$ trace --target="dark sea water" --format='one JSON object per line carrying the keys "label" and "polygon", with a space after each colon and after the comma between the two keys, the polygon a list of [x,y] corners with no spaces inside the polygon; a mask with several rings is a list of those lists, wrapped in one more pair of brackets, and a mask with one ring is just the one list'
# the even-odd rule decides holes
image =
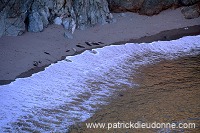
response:
{"label": "dark sea water", "polygon": [[113,95],[117,91],[127,88],[133,88],[139,85],[128,78],[142,65],[154,64],[164,60],[168,60],[177,59],[186,56],[198,56],[200,53],[200,36],[188,36],[178,40],[168,41],[162,41],[150,43],[136,44],[130,44],[115,46],[108,46],[103,48],[95,49],[96,52],[86,51],[79,55],[66,57],[66,60],[61,61],[48,67],[43,71],[33,75],[31,77],[20,79],[20,78],[8,85],[0,86],[0,132],[66,132],[69,126],[74,124],[76,122],[84,121],[92,116],[97,109],[102,105],[108,104],[107,99]]}

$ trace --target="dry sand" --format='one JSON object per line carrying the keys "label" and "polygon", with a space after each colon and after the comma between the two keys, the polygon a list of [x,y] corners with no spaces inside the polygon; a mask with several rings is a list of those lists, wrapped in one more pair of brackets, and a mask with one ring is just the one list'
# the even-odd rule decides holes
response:
{"label": "dry sand", "polygon": [[[129,89],[125,91],[120,92],[111,103],[95,113],[94,115],[83,123],[79,123],[79,124],[71,127],[71,133],[157,133],[165,133],[170,132],[177,133],[181,132],[188,133],[199,133],[200,129],[200,91],[199,92],[200,86],[200,55],[196,56],[186,57],[174,60],[163,61],[157,64],[153,65],[144,66],[139,69],[137,75],[131,79],[140,85],[139,88],[135,88]],[[119,122],[123,123],[128,123],[131,121],[132,122],[154,123],[152,122],[163,123],[196,123],[196,129],[129,129],[115,129],[111,128],[110,130],[97,128],[87,129],[86,127],[86,123],[115,123]]]}
{"label": "dry sand", "polygon": [[[48,26],[43,32],[39,33],[26,33],[21,36],[15,37],[11,37],[5,36],[0,39],[0,84],[5,84],[10,82],[18,77],[24,77],[29,76],[33,73],[37,72],[44,69],[44,67],[49,65],[59,60],[64,59],[65,56],[77,54],[71,49],[76,48],[79,53],[85,50],[94,48],[98,47],[102,47],[106,45],[124,43],[131,40],[133,42],[141,42],[157,40],[165,40],[170,39],[171,34],[177,38],[185,35],[196,34],[200,34],[200,26],[192,27],[189,26],[200,25],[200,17],[195,19],[186,20],[181,13],[180,8],[175,10],[168,10],[164,11],[158,15],[150,17],[148,16],[142,16],[134,13],[114,14],[114,19],[115,17],[117,21],[115,23],[95,26],[82,31],[78,30],[75,31],[73,39],[67,39],[63,37],[64,30],[62,26],[52,25]],[[100,46],[89,46],[85,44],[86,41],[93,42],[98,42],[100,41],[104,43]],[[175,29],[179,29],[180,28],[184,28],[179,30],[164,32],[161,34],[157,34],[163,31]],[[38,66],[34,66],[34,61],[39,62]],[[84,48],[77,47],[76,45],[80,45],[84,47]],[[146,40],[145,36],[151,36]],[[185,28],[188,27],[189,29]]]}

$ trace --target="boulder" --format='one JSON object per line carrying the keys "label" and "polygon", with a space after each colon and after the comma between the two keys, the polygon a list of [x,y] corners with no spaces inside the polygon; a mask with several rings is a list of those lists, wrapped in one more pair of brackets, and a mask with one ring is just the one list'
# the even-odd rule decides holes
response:
{"label": "boulder", "polygon": [[30,9],[29,10],[30,14],[29,12],[28,19],[28,31],[31,32],[41,32],[44,28],[48,26],[49,22],[48,19],[50,16],[49,9],[44,0],[32,0],[33,3],[32,4]]}
{"label": "boulder", "polygon": [[178,0],[110,0],[108,1],[111,11],[118,12],[130,11],[133,12],[139,12],[140,14],[151,15],[157,14],[163,10],[168,9],[168,8],[178,6]]}
{"label": "boulder", "polygon": [[200,0],[179,0],[179,3],[184,6],[188,6],[196,4],[198,2],[200,2]]}
{"label": "boulder", "polygon": [[31,32],[39,32],[43,30],[43,28],[44,28],[42,19],[39,13],[37,12],[33,12],[30,14],[29,15],[28,19],[29,17],[28,21],[29,19],[28,31]]}
{"label": "boulder", "polygon": [[30,0],[11,0],[7,1],[0,1],[0,34],[0,38],[2,35],[15,36],[20,35],[25,32],[25,24],[24,22],[27,15],[27,11],[30,6]]}
{"label": "boulder", "polygon": [[56,17],[54,20],[54,24],[59,25],[63,24],[62,23],[62,17]]}
{"label": "boulder", "polygon": [[67,30],[65,30],[64,35],[65,38],[69,39],[73,39],[73,37],[72,33],[71,33]]}
{"label": "boulder", "polygon": [[5,19],[5,24],[6,22],[4,34],[10,36],[16,36],[20,35],[25,32],[25,28],[24,17],[22,16],[15,18],[9,18]]}
{"label": "boulder", "polygon": [[185,7],[182,8],[181,11],[186,19],[192,19],[196,18],[200,16],[200,1],[199,3],[191,6]]}
{"label": "boulder", "polygon": [[142,6],[142,5],[145,0],[108,0],[109,5],[109,9],[110,7],[111,11],[118,12],[122,12],[127,11],[136,12],[140,10]]}
{"label": "boulder", "polygon": [[5,25],[6,27],[5,20],[6,20],[5,13],[2,12],[4,11],[0,12],[0,37],[4,35],[5,33]]}
{"label": "boulder", "polygon": [[71,20],[71,18],[64,18],[61,23],[63,23],[61,24],[65,27],[64,28],[68,30],[70,26]]}
{"label": "boulder", "polygon": [[47,27],[49,23],[48,19],[50,16],[49,10],[48,7],[45,6],[44,8],[39,10],[39,14],[41,17],[42,23],[43,21],[43,26],[46,27]]}
{"label": "boulder", "polygon": [[76,0],[74,1],[73,2],[73,8],[76,15],[76,20],[77,28],[82,29],[84,29],[90,26],[93,26],[98,23],[105,24],[107,19],[111,19],[109,17],[110,12],[108,6],[108,4],[106,0]]}
{"label": "boulder", "polygon": [[178,6],[178,1],[176,0],[145,0],[143,3],[139,12],[140,14],[151,15],[157,14],[164,10],[168,9],[169,8]]}

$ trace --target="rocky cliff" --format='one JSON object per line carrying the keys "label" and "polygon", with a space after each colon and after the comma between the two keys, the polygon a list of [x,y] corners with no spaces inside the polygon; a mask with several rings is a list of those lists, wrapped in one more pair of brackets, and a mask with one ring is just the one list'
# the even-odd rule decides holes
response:
{"label": "rocky cliff", "polygon": [[157,14],[163,10],[171,7],[188,6],[192,5],[182,10],[185,18],[194,18],[199,16],[200,12],[200,4],[195,4],[200,2],[200,0],[0,0],[0,37],[4,35],[15,36],[20,35],[26,31],[33,32],[39,32],[52,23],[60,24],[66,29],[65,36],[71,39],[71,34],[74,32],[75,28],[84,29],[88,27],[93,26],[98,23],[102,24],[112,22],[112,15],[109,10],[109,9],[114,12],[130,11],[135,12],[139,12],[140,14],[151,15]]}
{"label": "rocky cliff", "polygon": [[108,4],[106,0],[0,0],[0,36],[5,35],[10,35],[15,36],[20,35],[27,30],[31,32],[39,32],[43,30],[49,24],[54,22],[58,24],[62,24],[68,32],[72,32],[76,28],[83,29],[87,27],[92,26],[98,23],[106,23],[112,16],[109,11]]}

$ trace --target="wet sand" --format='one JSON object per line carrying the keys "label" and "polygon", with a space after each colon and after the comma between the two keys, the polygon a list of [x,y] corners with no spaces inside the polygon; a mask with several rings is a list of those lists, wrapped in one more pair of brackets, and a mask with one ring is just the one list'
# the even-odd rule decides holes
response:
{"label": "wet sand", "polygon": [[[52,63],[55,63],[60,60],[63,60],[66,56],[78,54],[86,50],[113,44],[120,44],[128,42],[149,42],[159,40],[166,40],[177,39],[183,36],[200,34],[200,18],[186,20],[181,13],[180,8],[174,10],[170,9],[162,12],[158,15],[152,16],[153,17],[146,16],[142,16],[135,13],[114,14],[114,17],[117,21],[114,23],[102,25],[97,25],[94,27],[89,28],[83,31],[79,30],[75,31],[73,39],[67,39],[63,37],[64,31],[63,26],[51,25],[42,32],[38,33],[26,33],[21,36],[15,37],[4,37],[0,38],[0,85],[9,83],[17,78],[29,77],[34,73],[44,70],[48,66]],[[102,42],[104,44],[88,46],[85,42]],[[75,47],[76,53],[74,50]],[[35,62],[37,62],[35,66]]]}
{"label": "wet sand", "polygon": [[[71,127],[70,133],[105,133],[109,132],[114,133],[135,133],[142,132],[140,133],[168,132],[172,132],[199,133],[200,129],[200,90],[200,55],[196,56],[183,57],[178,59],[172,60],[164,60],[159,63],[152,65],[143,66],[139,68],[137,74],[131,77],[131,80],[139,84],[139,88],[130,88],[117,94],[114,99],[112,99],[110,104],[104,107],[83,123],[79,123]],[[89,123],[93,122],[100,123],[108,123],[127,122],[131,122],[146,122],[150,123],[154,122],[179,123],[196,123],[196,128],[194,129],[131,129],[110,129],[109,131],[106,129],[87,129],[84,123]]]}

